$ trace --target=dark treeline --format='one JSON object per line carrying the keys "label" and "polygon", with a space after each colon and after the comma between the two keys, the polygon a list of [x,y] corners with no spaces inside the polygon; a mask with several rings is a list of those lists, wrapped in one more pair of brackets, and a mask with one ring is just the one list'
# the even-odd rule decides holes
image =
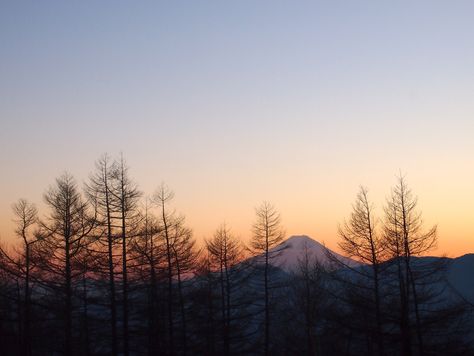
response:
{"label": "dark treeline", "polygon": [[216,229],[215,234],[198,247],[184,217],[173,208],[173,192],[162,183],[151,197],[145,197],[131,177],[123,157],[113,161],[105,154],[97,162],[94,170],[81,188],[70,174],[59,176],[44,195],[46,210],[39,214],[34,204],[22,198],[13,205],[16,239],[8,245],[3,242],[0,247],[0,355],[236,355],[253,354],[276,355],[425,355],[472,354],[472,306],[452,294],[444,281],[449,259],[422,257],[436,245],[436,228],[424,229],[416,201],[403,177],[399,178],[385,206],[383,217],[377,219],[366,189],[362,188],[356,198],[351,216],[340,228],[340,248],[354,263],[339,258],[327,251],[327,263],[316,261],[307,248],[300,257],[297,265],[290,273],[273,262],[283,251],[284,234],[278,211],[268,202],[257,208],[249,246],[233,235],[231,228],[224,224]]}

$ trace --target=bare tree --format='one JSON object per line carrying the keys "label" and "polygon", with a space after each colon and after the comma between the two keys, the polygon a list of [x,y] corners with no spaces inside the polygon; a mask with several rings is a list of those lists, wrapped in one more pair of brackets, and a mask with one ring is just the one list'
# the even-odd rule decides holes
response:
{"label": "bare tree", "polygon": [[181,316],[181,334],[182,354],[186,355],[188,347],[187,336],[187,322],[185,302],[183,278],[190,278],[194,270],[196,261],[198,256],[198,252],[195,247],[195,241],[192,236],[192,230],[184,225],[184,217],[180,217],[176,218],[172,227],[172,244],[171,244],[174,261],[176,272],[176,282],[177,286],[179,307]]}
{"label": "bare tree", "polygon": [[281,220],[280,215],[273,205],[267,202],[263,202],[256,210],[256,220],[253,226],[253,237],[250,244],[253,251],[257,256],[258,263],[263,259],[263,265],[264,271],[263,276],[264,308],[264,354],[268,355],[270,351],[270,306],[270,264],[271,260],[280,254],[281,250],[277,248],[273,249],[283,241],[285,235],[281,225]]}
{"label": "bare tree", "polygon": [[[11,276],[16,280],[17,288],[17,296],[19,333],[21,353],[23,355],[32,355],[31,311],[32,300],[31,299],[32,290],[31,286],[32,278],[32,272],[35,266],[34,261],[34,245],[37,240],[37,232],[31,231],[37,224],[37,210],[35,206],[24,199],[19,199],[12,207],[14,217],[13,221],[16,223],[15,233],[21,241],[21,247],[17,248],[11,253],[0,245],[0,252],[1,268],[6,274]],[[21,287],[23,290],[21,294]]]}
{"label": "bare tree", "polygon": [[36,236],[30,232],[31,228],[37,224],[37,210],[35,206],[24,199],[20,199],[17,203],[13,205],[13,210],[17,227],[15,231],[18,237],[22,239],[24,251],[24,328],[24,335],[23,339],[24,355],[31,355],[32,351],[31,346],[31,302],[30,275],[32,266],[31,263],[31,249],[33,244],[37,241]]}
{"label": "bare tree", "polygon": [[[160,216],[158,220],[159,228],[159,236],[161,239],[162,253],[166,275],[167,288],[166,289],[167,312],[168,350],[171,355],[180,352],[186,355],[188,348],[187,315],[187,310],[185,300],[185,285],[184,280],[193,276],[197,261],[198,255],[191,229],[186,226],[184,217],[177,215],[174,210],[170,210],[169,205],[175,194],[163,183],[159,186],[154,195],[153,200],[155,204],[160,210]],[[175,344],[175,330],[180,330],[180,350]],[[179,307],[179,311],[180,319],[175,319],[175,306]],[[179,329],[175,325],[180,322]]]}
{"label": "bare tree", "polygon": [[149,199],[146,199],[142,213],[141,224],[138,235],[138,238],[134,239],[129,251],[135,262],[133,266],[135,273],[141,276],[141,280],[147,291],[147,303],[144,317],[148,322],[147,332],[148,346],[148,355],[154,355],[159,352],[161,339],[159,320],[159,294],[160,274],[164,257],[164,248],[162,239],[160,233],[160,225],[158,220],[154,214],[150,211]]}
{"label": "bare tree", "polygon": [[370,266],[369,270],[360,267],[357,272],[362,274],[370,280],[373,285],[371,289],[373,301],[375,305],[376,333],[376,337],[378,348],[378,355],[384,354],[384,347],[382,327],[380,279],[380,265],[384,258],[385,246],[381,237],[376,230],[376,220],[374,216],[373,207],[368,198],[368,192],[366,188],[361,187],[357,195],[349,221],[344,222],[343,226],[339,226],[339,234],[341,238],[339,245],[340,249],[349,257],[354,257],[361,262]]}
{"label": "bare tree", "polygon": [[[115,197],[111,192],[113,176],[115,165],[111,163],[108,155],[104,154],[95,164],[95,172],[89,176],[89,181],[86,185],[86,192],[89,198],[97,207],[98,225],[105,229],[105,233],[99,235],[97,239],[100,245],[105,245],[106,251],[106,262],[108,278],[108,290],[110,314],[111,340],[111,351],[114,356],[118,354],[117,321],[117,309],[115,271],[115,258],[114,252],[116,245],[116,240],[114,236],[114,227],[113,223],[114,215],[113,207],[117,205]],[[103,235],[105,235],[105,241],[102,242]]]}
{"label": "bare tree", "polygon": [[417,210],[417,200],[408,187],[403,176],[400,175],[385,208],[385,236],[387,248],[397,265],[397,270],[401,309],[400,328],[402,339],[403,352],[407,355],[411,355],[410,304],[412,299],[415,316],[416,334],[419,354],[424,354],[424,347],[416,279],[412,264],[412,256],[421,256],[435,247],[437,239],[437,229],[435,225],[427,231],[423,231],[423,223],[420,214]]}
{"label": "bare tree", "polygon": [[137,203],[142,194],[138,189],[137,185],[130,179],[127,168],[122,154],[120,159],[115,166],[112,175],[112,188],[110,191],[114,198],[115,210],[118,214],[119,228],[122,247],[122,287],[123,309],[123,351],[125,356],[129,356],[129,303],[128,299],[129,293],[128,270],[128,242],[133,235],[129,233],[136,227],[137,211]]}
{"label": "bare tree", "polygon": [[48,286],[61,295],[63,303],[64,335],[64,353],[69,355],[73,354],[73,293],[74,283],[83,272],[78,265],[89,241],[88,237],[95,225],[96,220],[94,215],[91,215],[88,205],[84,202],[72,176],[66,173],[56,180],[56,184],[50,188],[44,196],[45,201],[50,210],[49,215],[45,221],[41,221],[41,239],[38,243],[41,249],[42,258],[41,265]]}
{"label": "bare tree", "polygon": [[230,351],[230,342],[232,302],[232,275],[241,271],[235,266],[242,261],[243,253],[243,247],[239,241],[233,236],[229,228],[224,223],[216,231],[213,238],[205,243],[210,258],[210,262],[215,266],[219,275],[219,279],[221,299],[221,304],[222,326],[224,346],[224,355],[229,355]]}
{"label": "bare tree", "polygon": [[169,351],[172,356],[175,353],[174,344],[173,295],[173,278],[174,274],[173,267],[172,231],[172,227],[174,218],[174,212],[168,212],[168,203],[173,199],[174,194],[165,184],[161,184],[155,193],[153,198],[155,203],[161,210],[161,217],[160,221],[162,234],[165,242],[166,265],[167,275],[167,295],[168,331],[168,341]]}

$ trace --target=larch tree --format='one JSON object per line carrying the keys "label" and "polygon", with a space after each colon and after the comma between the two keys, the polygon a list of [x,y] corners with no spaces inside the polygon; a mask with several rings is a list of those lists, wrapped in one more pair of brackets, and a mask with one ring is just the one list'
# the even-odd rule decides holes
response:
{"label": "larch tree", "polygon": [[147,346],[149,355],[154,355],[158,353],[161,347],[162,338],[160,326],[159,303],[159,294],[160,274],[164,257],[163,250],[163,243],[160,234],[160,225],[157,218],[151,211],[149,203],[149,199],[146,199],[144,206],[141,212],[141,222],[138,234],[138,238],[134,239],[132,244],[129,249],[131,255],[135,262],[133,266],[134,273],[140,276],[147,295],[144,318],[147,320]]}
{"label": "larch tree", "polygon": [[182,350],[181,354],[186,355],[188,350],[187,316],[185,301],[184,283],[183,282],[184,278],[192,276],[194,271],[198,255],[195,245],[195,241],[192,234],[192,230],[185,226],[185,220],[183,216],[179,216],[174,220],[174,224],[172,226],[172,241],[171,245],[176,274],[176,280],[175,282],[177,287],[179,308],[181,319],[181,323],[180,327],[181,331],[181,342]]}
{"label": "larch tree", "polygon": [[123,352],[125,356],[129,356],[129,286],[128,263],[128,243],[134,235],[133,231],[137,228],[137,219],[138,215],[137,206],[139,199],[142,194],[135,183],[131,179],[128,172],[128,168],[122,154],[120,160],[115,164],[112,176],[112,187],[110,191],[113,197],[114,211],[117,212],[118,227],[122,248],[122,267],[121,271],[122,277],[122,305],[123,318],[122,322],[123,330]]}
{"label": "larch tree", "polygon": [[263,284],[264,304],[263,308],[264,316],[264,354],[267,356],[270,352],[270,329],[271,325],[270,318],[270,291],[272,287],[270,283],[270,278],[271,261],[283,251],[277,247],[283,240],[285,236],[284,231],[281,226],[281,218],[279,213],[273,205],[268,202],[263,202],[256,210],[256,220],[253,226],[253,236],[250,245],[253,252],[256,256],[256,260],[257,264],[263,265]]}
{"label": "larch tree", "polygon": [[435,247],[437,240],[437,227],[433,226],[427,231],[423,231],[423,222],[420,213],[417,209],[417,200],[406,183],[404,177],[400,175],[385,208],[385,233],[386,247],[396,264],[400,299],[400,327],[403,353],[407,355],[412,354],[411,337],[410,309],[413,308],[415,319],[415,327],[418,352],[423,355],[424,351],[423,331],[421,324],[420,305],[417,282],[417,275],[414,270],[412,256],[421,256]]}
{"label": "larch tree", "polygon": [[[34,204],[29,203],[26,199],[19,199],[12,207],[14,218],[16,236],[21,240],[20,246],[13,251],[13,253],[9,253],[0,245],[0,252],[1,268],[17,280],[18,293],[17,294],[19,334],[20,342],[21,354],[28,356],[32,354],[32,303],[32,273],[35,267],[35,244],[37,241],[37,231],[38,223],[37,210]],[[22,294],[20,288],[22,288]]]}
{"label": "larch tree", "polygon": [[233,305],[233,291],[235,282],[234,280],[241,271],[237,268],[237,264],[242,261],[243,253],[243,245],[233,235],[227,226],[223,223],[216,231],[212,239],[206,241],[206,247],[212,268],[214,268],[219,275],[220,295],[221,302],[220,304],[222,325],[221,329],[223,333],[223,355],[229,355],[231,347],[231,329]]}
{"label": "larch tree", "polygon": [[[172,355],[176,353],[186,354],[188,350],[188,324],[187,311],[185,299],[185,285],[184,280],[192,276],[195,270],[199,252],[196,248],[191,228],[186,226],[184,216],[177,215],[175,211],[170,209],[169,205],[174,196],[173,192],[164,184],[161,184],[156,191],[153,198],[154,203],[158,207],[160,212],[158,220],[159,228],[159,233],[162,243],[162,253],[166,278],[166,286],[168,346],[169,353]],[[175,342],[175,330],[180,330],[180,349]],[[178,313],[181,319],[176,319],[175,310],[176,305],[178,308]]]}
{"label": "larch tree", "polygon": [[168,335],[168,348],[170,356],[175,354],[174,339],[174,324],[173,301],[173,292],[174,264],[173,262],[174,258],[172,242],[172,227],[174,223],[175,216],[174,211],[169,211],[169,204],[175,195],[163,182],[156,191],[153,197],[153,201],[160,210],[160,219],[159,219],[161,235],[164,241],[166,265],[167,293],[167,319],[168,323],[167,327]]}
{"label": "larch tree", "polygon": [[95,215],[91,213],[90,208],[87,203],[83,200],[73,177],[67,173],[56,179],[56,184],[49,189],[43,197],[49,209],[49,214],[46,219],[40,222],[41,230],[39,244],[41,251],[41,267],[44,273],[43,275],[46,279],[45,283],[62,302],[62,318],[64,322],[64,340],[63,352],[68,355],[73,354],[74,347],[73,342],[73,326],[74,294],[75,284],[84,272],[79,267],[89,241],[90,234],[95,225],[96,220]]}
{"label": "larch tree", "polygon": [[97,235],[96,246],[99,249],[98,254],[103,255],[102,251],[105,246],[105,268],[108,279],[108,292],[110,315],[111,341],[111,351],[113,356],[118,355],[117,318],[117,298],[115,274],[115,268],[117,256],[115,252],[117,245],[114,228],[114,220],[116,216],[114,209],[117,205],[115,196],[111,193],[114,169],[116,164],[110,161],[109,155],[105,154],[95,163],[95,170],[89,177],[89,181],[86,185],[86,192],[90,200],[94,203],[97,208],[97,222],[102,231]]}
{"label": "larch tree", "polygon": [[16,232],[17,236],[21,238],[24,250],[24,316],[23,327],[24,335],[23,339],[24,355],[32,355],[32,350],[31,317],[31,275],[32,265],[31,261],[32,247],[37,240],[36,236],[30,231],[37,223],[37,210],[35,206],[24,199],[20,199],[17,203],[13,205],[13,211],[15,215],[15,221],[17,225]]}
{"label": "larch tree", "polygon": [[[354,258],[370,267],[368,268],[357,268],[357,273],[362,274],[364,279],[370,281],[371,299],[366,305],[375,305],[375,313],[376,335],[371,335],[371,339],[376,341],[379,355],[384,354],[384,346],[382,325],[381,288],[381,264],[384,260],[385,256],[385,245],[383,240],[376,228],[376,219],[374,215],[374,209],[368,198],[368,192],[366,188],[361,187],[357,195],[350,218],[343,225],[339,227],[339,235],[341,239],[339,246],[346,256]],[[366,295],[365,289],[360,296]]]}

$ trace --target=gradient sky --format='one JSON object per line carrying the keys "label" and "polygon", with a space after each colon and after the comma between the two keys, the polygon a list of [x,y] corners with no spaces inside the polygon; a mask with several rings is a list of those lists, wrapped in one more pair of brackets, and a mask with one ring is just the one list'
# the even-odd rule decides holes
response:
{"label": "gradient sky", "polygon": [[337,242],[337,224],[349,215],[359,184],[366,185],[376,206],[381,208],[400,169],[417,196],[427,226],[439,224],[439,248],[434,253],[457,256],[474,250],[474,2],[470,1],[187,1],[14,1],[0,1],[0,235],[3,240],[12,237],[11,204],[22,196],[42,206],[42,193],[66,169],[83,183],[101,153],[124,154],[131,168],[131,174],[145,193],[150,194],[163,180],[176,192],[175,207],[185,215],[197,238],[209,237],[223,220],[243,239],[249,238],[255,207],[265,200],[273,202],[281,213],[287,234],[308,234],[334,248]]}

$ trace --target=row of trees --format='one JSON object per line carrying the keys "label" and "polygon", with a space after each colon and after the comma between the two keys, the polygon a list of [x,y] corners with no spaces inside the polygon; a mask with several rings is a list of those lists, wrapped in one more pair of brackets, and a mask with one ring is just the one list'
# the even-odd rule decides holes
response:
{"label": "row of trees", "polygon": [[[341,300],[351,308],[339,311],[349,322],[353,330],[349,332],[350,336],[359,339],[360,351],[369,354],[385,355],[398,352],[404,355],[447,354],[473,353],[469,346],[473,335],[465,332],[471,328],[472,318],[471,312],[465,302],[451,297],[446,290],[446,273],[450,261],[445,258],[422,258],[437,245],[437,226],[424,230],[421,215],[417,208],[417,200],[407,185],[403,176],[399,176],[396,186],[392,190],[384,208],[384,215],[382,219],[376,217],[374,206],[369,200],[367,188],[361,187],[357,195],[350,218],[339,227],[340,242],[339,247],[346,255],[364,263],[364,267],[353,267],[333,259],[337,263],[354,272],[350,276],[344,275],[336,276],[338,287],[345,290]],[[365,338],[367,345],[361,346]],[[363,317],[357,317],[362,311]]]}
{"label": "row of trees", "polygon": [[[251,252],[256,256],[265,255],[265,273],[262,279],[265,288],[263,309],[268,310],[270,249],[283,239],[278,215],[270,204],[264,203],[257,211],[257,221],[254,226],[255,233],[250,250],[237,240],[226,226],[222,226],[202,249],[197,248],[190,228],[186,226],[185,219],[171,208],[172,193],[163,183],[151,198],[142,199],[143,195],[131,178],[123,157],[112,161],[107,154],[99,159],[82,192],[70,174],[60,176],[44,195],[47,211],[44,218],[39,218],[36,207],[23,198],[13,205],[18,243],[0,247],[1,301],[0,329],[5,340],[0,347],[7,353],[24,355],[62,353],[67,355],[80,354],[134,354],[139,350],[146,350],[150,354],[185,354],[190,352],[191,333],[189,324],[194,312],[192,305],[197,302],[191,296],[203,292],[195,289],[199,276],[205,276],[211,292],[215,293],[215,283],[219,285],[221,302],[219,308],[224,354],[230,353],[236,299],[230,297],[237,289],[237,280],[245,279],[251,274],[249,266],[238,266]],[[268,351],[269,316],[267,311],[263,322],[266,336],[263,343]]]}
{"label": "row of trees", "polygon": [[184,218],[172,208],[173,193],[162,183],[151,198],[145,198],[131,178],[123,157],[113,161],[106,154],[98,160],[94,171],[81,190],[69,174],[62,175],[44,195],[47,210],[41,219],[33,204],[21,198],[13,207],[18,243],[0,246],[0,353],[28,355],[115,355],[146,354],[150,355],[319,354],[426,354],[447,349],[473,352],[465,333],[459,334],[472,317],[466,306],[448,298],[439,282],[446,264],[418,259],[436,243],[436,227],[423,233],[421,218],[416,209],[416,202],[402,177],[399,180],[385,209],[385,218],[377,221],[365,188],[360,190],[350,219],[340,227],[341,250],[361,263],[345,263],[328,252],[329,263],[323,265],[312,257],[309,249],[302,254],[298,267],[291,273],[275,266],[274,258],[284,252],[284,234],[279,213],[270,203],[264,203],[257,209],[250,242],[246,247],[224,223],[199,249]]}

